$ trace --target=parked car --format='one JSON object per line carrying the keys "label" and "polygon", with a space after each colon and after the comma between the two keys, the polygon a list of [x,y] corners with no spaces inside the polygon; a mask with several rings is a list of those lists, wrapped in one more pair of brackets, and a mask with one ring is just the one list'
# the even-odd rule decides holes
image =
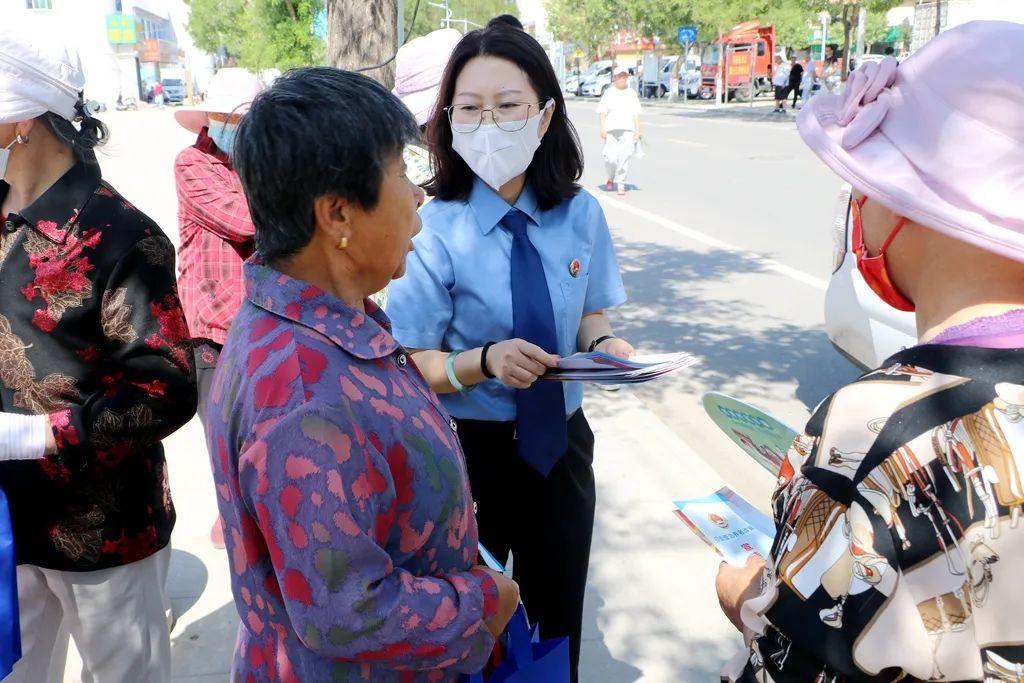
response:
{"label": "parked car", "polygon": [[[587,78],[583,83],[581,87],[581,95],[587,97],[600,97],[612,85],[612,67],[610,66],[601,69],[595,74]],[[629,67],[628,72],[630,80],[630,87],[637,88],[636,71],[635,67]]]}
{"label": "parked car", "polygon": [[830,341],[839,352],[853,363],[865,369],[876,367],[892,354],[917,343],[915,314],[900,311],[883,302],[867,285],[857,268],[855,255],[851,251],[851,236],[850,185],[845,185],[839,194],[833,228],[834,248],[834,272],[827,289],[825,303],[825,326]]}
{"label": "parked car", "polygon": [[582,96],[591,97],[598,97],[611,85],[611,75],[612,67],[609,62],[606,66],[602,66],[597,70],[590,74],[583,80],[580,90]]}
{"label": "parked car", "polygon": [[[678,95],[686,93],[689,98],[697,98],[700,93],[700,58],[690,57],[680,69],[679,76]],[[662,68],[661,75],[659,96],[664,97],[670,89],[670,83],[671,73],[675,63],[680,57],[672,56],[667,58]]]}
{"label": "parked car", "polygon": [[163,86],[165,102],[169,104],[183,104],[186,93],[186,89],[184,81],[178,78],[165,78],[161,80]]}
{"label": "parked car", "polygon": [[567,74],[563,89],[565,93],[579,96],[582,83],[582,76],[577,72],[572,72]]}

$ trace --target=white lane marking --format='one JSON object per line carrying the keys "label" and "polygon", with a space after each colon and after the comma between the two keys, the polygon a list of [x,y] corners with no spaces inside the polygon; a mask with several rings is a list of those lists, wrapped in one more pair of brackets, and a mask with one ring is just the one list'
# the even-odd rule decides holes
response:
{"label": "white lane marking", "polygon": [[668,138],[667,141],[672,143],[684,145],[689,146],[705,148],[711,146],[705,143],[691,141],[678,139]]}
{"label": "white lane marking", "polygon": [[683,225],[654,213],[631,205],[623,201],[596,194],[595,195],[599,202],[609,207],[629,213],[644,219],[682,236],[716,249],[731,251],[761,264],[765,270],[772,271],[821,291],[827,290],[828,281],[811,275],[774,260],[724,241]]}

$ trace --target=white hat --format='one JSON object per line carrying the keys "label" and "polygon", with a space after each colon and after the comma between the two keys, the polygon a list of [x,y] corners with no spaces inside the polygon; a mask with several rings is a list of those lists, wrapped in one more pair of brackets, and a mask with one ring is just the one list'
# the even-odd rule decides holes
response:
{"label": "white hat", "polygon": [[210,82],[206,99],[201,106],[175,111],[175,120],[190,132],[197,133],[204,127],[209,125],[209,113],[218,113],[227,114],[234,113],[241,114],[247,111],[250,103],[263,88],[261,81],[253,73],[241,68],[223,68],[214,75]]}
{"label": "white hat", "polygon": [[440,83],[450,57],[463,35],[453,29],[440,29],[411,41],[400,48],[396,56],[396,68],[394,93],[413,114],[420,125],[426,124],[432,116],[438,99]]}
{"label": "white hat", "polygon": [[70,121],[77,117],[76,105],[79,101],[85,84],[85,79],[78,53],[67,41],[56,38],[51,27],[45,29],[37,22],[28,25],[4,20],[0,26],[0,123],[13,123],[30,120],[48,112],[52,112]]}

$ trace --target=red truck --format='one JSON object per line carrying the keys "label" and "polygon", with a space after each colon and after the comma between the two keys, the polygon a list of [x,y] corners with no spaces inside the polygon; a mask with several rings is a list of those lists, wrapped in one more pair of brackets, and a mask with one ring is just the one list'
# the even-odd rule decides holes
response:
{"label": "red truck", "polygon": [[[774,26],[764,26],[756,20],[737,25],[714,42],[706,46],[702,56],[701,75],[701,98],[715,98],[719,78],[724,79],[726,99],[748,100],[751,94],[751,78],[753,78],[753,96],[772,91],[773,56],[777,45]],[[723,64],[726,70],[722,75]]]}

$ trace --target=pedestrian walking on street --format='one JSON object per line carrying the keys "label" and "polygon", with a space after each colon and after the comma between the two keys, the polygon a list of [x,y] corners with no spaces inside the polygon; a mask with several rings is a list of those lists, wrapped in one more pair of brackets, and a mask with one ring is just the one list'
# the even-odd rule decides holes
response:
{"label": "pedestrian walking on street", "polygon": [[161,441],[190,420],[198,400],[187,325],[175,289],[173,246],[159,227],[102,179],[94,148],[106,141],[106,126],[91,116],[82,98],[85,78],[77,55],[49,33],[18,25],[0,27],[0,255],[0,358],[0,485],[8,496],[18,562],[17,576],[23,656],[4,683],[35,683],[63,677],[66,649],[57,643],[62,628],[69,630],[83,661],[83,681],[170,682],[170,650],[164,583],[170,557],[169,541],[175,520]]}
{"label": "pedestrian walking on street", "polygon": [[157,106],[159,110],[164,108],[164,91],[163,86],[160,80],[157,80],[153,87],[153,96],[154,102]]}
{"label": "pedestrian walking on street", "polygon": [[812,58],[808,56],[801,80],[802,98],[802,106],[805,106],[810,99],[815,94],[814,89],[817,81],[815,64]]}
{"label": "pedestrian walking on street", "polygon": [[793,97],[792,109],[796,108],[801,92],[804,69],[803,65],[798,60],[794,59],[790,68],[788,85]]}
{"label": "pedestrian walking on street", "polygon": [[772,81],[774,87],[775,107],[773,113],[785,113],[785,105],[788,98],[790,78],[790,71],[785,64],[782,56],[776,55],[773,60],[774,64],[774,71]]}
{"label": "pedestrian walking on street", "polygon": [[[254,231],[243,189],[230,159],[237,127],[246,108],[262,88],[259,79],[244,68],[223,68],[213,78],[209,86],[210,98],[202,107],[176,111],[175,118],[185,129],[197,136],[195,143],[181,152],[175,161],[174,174],[178,200],[179,270],[178,288],[190,331],[198,384],[200,420],[206,425],[206,408],[215,367],[232,322],[236,316],[244,296],[242,264],[255,250]],[[218,519],[210,533],[215,546],[224,547],[222,527]]]}
{"label": "pedestrian walking on street", "polygon": [[723,680],[809,682],[826,680],[1019,681],[1024,663],[1021,629],[1024,528],[1022,524],[1024,449],[1024,205],[1020,202],[1024,164],[1024,74],[1014,60],[1024,39],[1024,25],[1008,22],[976,21],[942,32],[900,65],[893,57],[861,64],[848,81],[843,95],[817,95],[799,114],[798,131],[814,153],[854,189],[849,209],[852,251],[862,280],[891,309],[915,312],[919,345],[903,350],[822,402],[790,449],[782,467],[772,503],[778,531],[771,559],[752,555],[744,567],[721,565],[717,582],[720,604],[751,646],[726,670]]}
{"label": "pedestrian walking on street", "polygon": [[227,544],[235,604],[240,620],[231,678],[242,681],[371,681],[375,683],[454,683],[482,669],[519,600],[515,582],[477,564],[477,531],[465,462],[447,413],[391,332],[389,319],[368,297],[402,275],[420,220],[416,212],[425,194],[405,176],[402,149],[419,136],[415,119],[394,95],[368,77],[331,68],[312,67],[288,71],[257,97],[241,123],[232,155],[250,203],[258,254],[245,264],[246,297],[232,325],[216,371],[208,414],[207,438]]}
{"label": "pedestrian walking on street", "polygon": [[532,621],[539,623],[541,638],[569,637],[573,678],[577,676],[585,590],[595,509],[593,435],[582,409],[582,385],[535,381],[564,356],[595,349],[625,358],[632,354],[632,346],[614,336],[604,311],[626,299],[607,223],[598,202],[576,184],[583,171],[582,147],[568,117],[557,77],[542,46],[528,33],[500,25],[468,33],[454,51],[442,85],[438,111],[427,131],[435,159],[434,200],[422,209],[423,231],[415,240],[406,275],[392,284],[388,306],[397,339],[415,352],[416,364],[455,421],[468,466],[482,542],[502,561],[512,552],[514,575]]}
{"label": "pedestrian walking on street", "polygon": [[600,134],[605,143],[602,154],[608,178],[605,189],[611,191],[614,187],[619,195],[624,195],[627,189],[626,182],[630,162],[636,154],[637,144],[642,138],[640,119],[642,108],[637,92],[628,87],[628,72],[625,67],[617,67],[612,87],[608,88],[602,96],[597,108],[600,119]]}

